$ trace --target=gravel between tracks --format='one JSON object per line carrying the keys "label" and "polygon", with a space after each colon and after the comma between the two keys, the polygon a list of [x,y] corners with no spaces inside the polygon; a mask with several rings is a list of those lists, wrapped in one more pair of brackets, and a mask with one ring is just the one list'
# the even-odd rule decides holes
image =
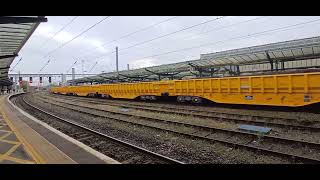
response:
{"label": "gravel between tracks", "polygon": [[[211,127],[224,128],[234,130],[238,128],[239,124],[235,123],[217,120],[206,118],[200,118],[192,116],[186,116],[171,114],[160,113],[140,110],[130,109],[131,108],[125,109],[118,106],[114,106],[98,104],[92,104],[83,102],[79,102],[75,101],[80,105],[87,106],[103,110],[108,110],[116,112],[121,112],[125,111],[125,113],[135,115],[140,115],[142,114],[149,117],[154,118],[169,119],[173,121],[180,122],[185,122],[198,125],[203,125]],[[270,135],[278,137],[290,138],[305,141],[320,143],[320,132],[312,132],[304,130],[297,130],[285,128],[272,127],[272,132],[271,130]],[[70,103],[70,101],[62,99],[57,98],[53,98],[53,100],[57,100],[62,102],[66,102]],[[36,99],[41,97],[35,96]]]}
{"label": "gravel between tracks", "polygon": [[[132,149],[132,148],[126,146],[120,145],[116,142],[101,137],[95,134],[74,126],[67,123],[62,122],[48,115],[43,113],[39,113],[38,110],[34,109],[21,101],[21,98],[17,99],[18,103],[16,103],[19,107],[27,111],[46,123],[60,131],[78,140],[110,157],[115,159],[120,162],[126,164],[126,163],[133,164],[152,164],[157,163],[155,164],[160,164],[164,163],[162,160],[156,159],[147,154],[142,153]],[[43,109],[45,108],[40,108]]]}
{"label": "gravel between tracks", "polygon": [[32,101],[42,107],[64,117],[71,118],[107,134],[128,141],[140,146],[165,155],[188,163],[289,163],[282,159],[270,156],[263,155],[229,147],[222,145],[219,143],[209,143],[206,141],[196,140],[179,136],[169,133],[148,128],[144,128],[136,126],[128,126],[128,124],[124,123],[108,121],[102,118],[93,118],[92,116],[88,116],[44,103],[35,98]]}
{"label": "gravel between tracks", "polygon": [[[121,100],[113,99],[112,101],[116,103],[128,103],[142,106],[148,104],[152,104],[152,106],[158,107],[160,108],[165,107],[179,107],[190,111],[195,110],[204,110],[210,112],[224,112],[233,113],[241,115],[254,115],[252,116],[258,115],[262,117],[281,118],[286,118],[291,119],[294,121],[302,122],[303,123],[307,123],[320,122],[320,113],[303,112],[299,112],[291,111],[290,112],[284,111],[279,111],[269,108],[269,110],[265,110],[261,107],[262,110],[258,109],[252,109],[253,106],[245,105],[243,109],[235,108],[233,108],[231,104],[230,107],[231,108],[221,107],[223,105],[212,106],[196,105],[180,103],[172,105],[173,104],[166,104],[159,102],[151,102],[153,103],[135,101],[129,100]],[[50,94],[47,92],[42,92],[38,94],[43,94],[47,96],[53,96],[58,97],[64,95],[58,95]],[[101,99],[94,99],[95,101],[100,102],[104,102],[107,100]],[[91,98],[79,97],[78,97],[77,98],[81,99],[85,99],[87,100]]]}

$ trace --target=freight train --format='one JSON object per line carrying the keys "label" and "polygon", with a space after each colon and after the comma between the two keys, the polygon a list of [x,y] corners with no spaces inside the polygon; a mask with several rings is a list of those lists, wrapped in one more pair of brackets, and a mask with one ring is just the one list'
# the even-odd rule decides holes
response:
{"label": "freight train", "polygon": [[276,106],[284,106],[295,107],[308,105],[320,102],[320,72],[306,73],[268,75],[247,76],[216,78],[209,78],[182,80],[173,80],[150,82],[126,83],[105,84],[95,85],[69,86],[53,87],[50,89],[51,93],[59,94],[94,97],[109,98],[113,98],[134,99],[139,98],[143,100],[156,100],[160,97],[172,97],[176,98],[178,102],[190,101],[194,103],[200,103],[204,100],[212,101],[217,103],[236,104],[263,105]]}

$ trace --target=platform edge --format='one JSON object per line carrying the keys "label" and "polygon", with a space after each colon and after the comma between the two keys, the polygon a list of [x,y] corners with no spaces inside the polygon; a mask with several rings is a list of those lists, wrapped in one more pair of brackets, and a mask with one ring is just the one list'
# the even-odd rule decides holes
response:
{"label": "platform edge", "polygon": [[[23,93],[19,93],[17,94],[13,94],[7,97],[7,102],[13,107],[21,113],[30,119],[46,128],[72,143],[83,149],[89,153],[100,159],[108,164],[121,164],[121,163],[99,152],[90,147],[75,139],[63,133],[48,125],[48,124],[41,121],[21,109],[13,104],[10,100],[10,98],[17,95],[22,94]],[[60,151],[58,148],[57,149]]]}

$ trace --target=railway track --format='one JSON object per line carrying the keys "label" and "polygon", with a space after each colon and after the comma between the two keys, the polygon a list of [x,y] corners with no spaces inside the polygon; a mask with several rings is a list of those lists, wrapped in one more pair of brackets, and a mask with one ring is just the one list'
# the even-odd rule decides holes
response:
{"label": "railway track", "polygon": [[24,95],[21,95],[12,100],[16,104],[22,106],[24,109],[41,118],[41,120],[49,124],[59,130],[74,138],[79,141],[89,146],[93,146],[94,147],[103,153],[123,163],[130,163],[155,164],[153,163],[162,164],[185,164],[182,162],[162,155],[148,150],[135,145],[113,137],[107,135],[99,132],[95,130],[67,119],[62,118],[33,105],[27,101],[25,99]]}
{"label": "railway track", "polygon": [[[89,106],[77,105],[73,103],[61,102],[55,103],[43,100],[47,103],[81,113],[93,116],[127,123],[169,132],[193,138],[217,142],[233,147],[242,148],[252,151],[276,156],[288,159],[295,162],[310,163],[320,163],[320,144],[318,143],[304,141],[287,138],[278,137],[267,135],[258,135],[254,133],[240,131],[207,126],[175,121],[166,119],[148,117],[141,115],[135,115],[119,112],[94,108]],[[117,114],[117,118],[113,116]]]}
{"label": "railway track", "polygon": [[[98,101],[98,103],[104,105],[115,106],[134,109],[139,110],[154,112],[170,114],[174,114],[186,116],[191,116],[200,118],[204,118],[222,121],[254,125],[263,126],[268,126],[299,130],[307,130],[313,132],[320,132],[320,124],[304,125],[300,122],[295,122],[295,119],[285,118],[265,117],[261,116],[245,115],[233,113],[221,112],[215,112],[203,110],[187,110],[183,108],[179,107],[158,106],[151,104],[144,104],[143,106],[132,103],[124,102],[115,102],[113,101],[109,102],[103,101]],[[74,101],[90,103],[97,104],[97,100],[83,99],[75,99],[74,97],[68,98],[70,97],[61,96],[61,99],[66,99]],[[43,96],[42,96],[44,98],[48,98]]]}

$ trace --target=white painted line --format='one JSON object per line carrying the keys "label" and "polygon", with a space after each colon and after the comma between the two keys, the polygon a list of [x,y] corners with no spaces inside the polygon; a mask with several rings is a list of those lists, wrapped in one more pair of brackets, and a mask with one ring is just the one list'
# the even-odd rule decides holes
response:
{"label": "white painted line", "polygon": [[[17,94],[13,94],[13,95],[8,96],[7,100],[10,104],[12,106],[16,109],[21,113],[30,119],[41,125],[51,131],[62,137],[72,143],[76,145],[93,155],[102,160],[108,164],[121,164],[121,163],[101,153],[97,151],[77,140],[63,133],[48,125],[48,124],[41,121],[29,114],[13,104],[9,99],[12,96]],[[20,94],[22,93],[17,93]],[[50,141],[49,143],[51,144]]]}

